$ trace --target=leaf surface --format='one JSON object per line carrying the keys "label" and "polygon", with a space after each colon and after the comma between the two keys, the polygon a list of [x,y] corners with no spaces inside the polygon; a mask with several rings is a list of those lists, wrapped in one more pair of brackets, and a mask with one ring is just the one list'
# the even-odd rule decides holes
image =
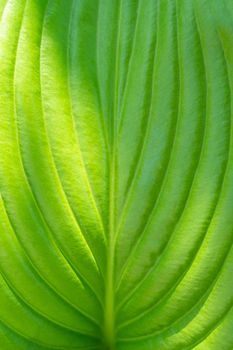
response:
{"label": "leaf surface", "polygon": [[233,47],[233,5],[231,0],[110,0],[0,0],[0,146],[0,349],[5,350],[99,349],[118,350],[229,350],[233,348],[233,291],[232,287],[233,259],[233,156],[232,131]]}

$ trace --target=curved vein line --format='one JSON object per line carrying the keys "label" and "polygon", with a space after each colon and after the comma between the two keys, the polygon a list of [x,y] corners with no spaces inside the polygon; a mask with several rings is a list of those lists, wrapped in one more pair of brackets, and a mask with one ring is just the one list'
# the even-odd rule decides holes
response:
{"label": "curved vein line", "polygon": [[71,331],[77,334],[77,335],[81,335],[89,337],[96,339],[98,339],[101,337],[91,333],[87,333],[84,331],[80,330],[76,328],[73,328],[53,318],[41,311],[35,306],[32,303],[25,299],[23,295],[18,288],[15,288],[9,279],[8,280],[7,274],[2,271],[2,268],[0,268],[0,274],[2,277],[11,293],[20,301],[20,304],[25,304],[27,308],[31,309],[31,312],[46,320],[55,326],[62,328],[68,331]]}
{"label": "curved vein line", "polygon": [[[0,320],[0,326],[2,331],[2,327],[3,328],[8,330],[8,332],[13,333],[11,336],[3,331],[4,334],[11,344],[12,346],[12,336],[21,338],[26,342],[27,342],[29,346],[22,350],[32,350],[31,347],[31,343],[35,345],[41,347],[38,349],[37,347],[36,350],[52,350],[55,348],[51,346],[41,345],[34,343],[34,341],[30,340],[29,340],[14,330],[7,324],[4,321]],[[77,348],[70,347],[72,348],[70,349],[83,350],[103,350],[102,347],[103,346],[94,345],[87,346],[89,345],[85,346],[80,346]],[[67,350],[67,348],[63,348],[63,350]],[[20,348],[21,350],[23,349],[21,348]]]}
{"label": "curved vein line", "polygon": [[[152,69],[152,77],[149,83],[150,87],[150,93],[148,97],[148,106],[147,110],[145,114],[147,117],[145,130],[143,135],[139,143],[140,145],[138,154],[136,156],[134,169],[128,189],[126,194],[126,198],[123,204],[123,208],[120,215],[120,218],[115,237],[115,242],[117,241],[125,214],[127,210],[127,205],[129,204],[131,196],[136,185],[137,177],[140,172],[140,167],[142,162],[146,147],[151,124],[153,115],[152,114],[152,102],[154,91],[155,83],[154,79],[155,71],[155,61],[157,57],[157,51],[158,42],[155,35],[154,41],[152,40],[154,48],[153,56]],[[122,121],[121,124],[122,126]]]}
{"label": "curved vein line", "polygon": [[[104,241],[106,245],[106,234],[103,221],[100,212],[96,197],[90,180],[83,156],[79,140],[78,132],[76,126],[75,118],[74,117],[73,102],[71,89],[70,74],[70,64],[71,34],[73,23],[73,17],[74,15],[77,2],[76,0],[72,0],[72,3],[70,12],[70,16],[68,25],[67,46],[67,81],[68,93],[70,109],[70,113],[72,121],[72,125],[75,136],[77,147],[79,151],[80,155],[80,159],[85,175],[86,184],[89,191],[88,191],[91,197],[91,200],[93,204],[95,210],[104,236]],[[75,217],[77,216],[74,213]]]}
{"label": "curved vein line", "polygon": [[116,216],[116,205],[115,201],[116,183],[116,158],[117,140],[116,136],[117,128],[117,119],[119,92],[119,79],[118,75],[119,65],[120,37],[123,0],[119,0],[118,4],[117,12],[116,35],[115,47],[116,55],[115,53],[114,72],[113,101],[110,129],[110,137],[112,142],[111,149],[111,153],[109,159],[109,206],[109,218],[108,216],[109,233],[107,259],[107,275],[105,285],[105,297],[104,320],[104,336],[107,347],[114,349],[115,347],[115,301],[114,278],[115,240],[114,239],[115,234]]}
{"label": "curved vein line", "polygon": [[[178,220],[168,240],[163,248],[154,265],[150,267],[150,268],[144,276],[139,282],[126,297],[122,302],[119,307],[120,308],[131,299],[133,295],[140,287],[144,282],[151,272],[153,272],[159,264],[160,261],[163,256],[167,250],[172,239],[176,231],[176,229],[175,231],[177,225],[181,219],[186,207],[187,207],[188,201],[194,185],[195,179],[197,175],[199,167],[201,162],[202,156],[206,142],[206,136],[207,124],[208,122],[206,117],[205,120],[205,124],[204,131],[201,148],[199,155],[199,159],[197,161],[197,166],[193,175],[192,183],[191,184],[188,195],[184,204],[184,206],[181,212]],[[142,313],[149,311],[148,312],[155,307],[160,303],[160,298],[156,303],[156,304],[150,307],[145,311]],[[171,287],[168,292],[163,296],[162,300],[168,295],[171,289]],[[206,73],[205,76],[205,82],[206,82],[205,86],[207,86],[207,82]],[[204,61],[203,59],[203,61],[205,68],[205,72],[206,70],[206,65]],[[208,100],[207,94],[206,92],[206,97]],[[180,48],[178,51],[180,52]],[[181,57],[181,53],[179,56]],[[180,74],[181,76],[181,71]]]}
{"label": "curved vein line", "polygon": [[100,327],[99,323],[91,316],[83,310],[79,308],[74,304],[65,296],[59,292],[57,290],[55,286],[45,277],[41,274],[41,272],[34,263],[31,259],[24,247],[21,243],[21,241],[16,232],[14,229],[11,219],[8,213],[6,208],[4,199],[2,195],[1,196],[1,197],[4,208],[8,221],[13,233],[14,233],[15,237],[21,248],[23,252],[33,269],[39,276],[43,284],[50,289],[61,299],[67,303],[70,307],[74,308],[77,312],[81,314],[85,317],[90,321],[99,327]]}
{"label": "curved vein line", "polygon": [[99,30],[100,10],[100,1],[98,1],[97,17],[96,22],[96,75],[97,93],[98,101],[100,109],[100,124],[101,124],[104,136],[105,145],[106,151],[106,162],[108,166],[110,155],[110,148],[109,139],[108,135],[104,118],[103,105],[102,99],[101,96],[101,88],[99,80],[99,69],[98,71],[99,63]]}
{"label": "curved vein line", "polygon": [[[3,325],[9,329],[14,333],[27,341],[33,344],[44,347],[47,349],[54,349],[63,350],[67,350],[67,346],[66,345],[62,346],[58,346],[52,345],[47,344],[41,341],[39,341],[33,338],[34,337],[29,337],[23,334],[13,326],[11,325],[9,325],[9,323],[5,321],[0,318],[0,323],[1,321]],[[70,346],[69,344],[69,350],[82,350],[89,349],[89,348],[77,346]]]}
{"label": "curved vein line", "polygon": [[[167,250],[170,243],[174,235],[176,226],[179,222],[180,221],[185,210],[187,206],[189,197],[191,193],[194,183],[198,170],[201,161],[204,145],[206,141],[205,140],[205,134],[204,137],[202,141],[201,152],[200,150],[199,158],[197,162],[197,166],[193,176],[193,178],[189,191],[188,195],[185,201],[184,206],[181,212],[178,220],[174,228],[174,229],[165,245],[161,251],[159,256],[158,256],[156,261],[154,265],[150,267],[150,268],[144,276],[140,281],[131,291],[125,299],[120,303],[119,308],[121,308],[126,302],[130,300],[133,295],[144,282],[146,279],[154,269],[158,266],[161,259],[164,254]],[[169,292],[162,297],[164,298]],[[159,300],[156,304],[156,305],[159,304]],[[122,276],[123,277],[124,276],[124,272]],[[140,242],[141,241],[137,242],[140,243]]]}
{"label": "curved vein line", "polygon": [[[16,135],[16,142],[18,151],[19,159],[25,179],[26,184],[28,184],[28,187],[31,194],[36,207],[38,208],[38,212],[41,218],[45,225],[48,229],[48,231],[52,233],[52,232],[46,221],[46,220],[41,211],[35,195],[33,189],[30,184],[29,179],[25,170],[23,161],[20,150],[21,149],[19,139],[16,107],[15,94],[15,80],[16,64],[18,52],[19,45],[17,45],[14,68],[13,79],[13,99],[15,119]],[[93,322],[99,326],[98,322],[90,316],[84,311],[80,309],[75,305],[69,301],[66,297],[57,292],[56,288],[52,286],[52,284],[48,281],[46,277],[44,277],[28,255],[25,249],[26,248],[22,248],[29,260],[31,264],[37,272],[43,281],[51,287],[57,295],[58,295],[70,305],[85,316],[89,318]],[[2,197],[3,202],[5,210],[7,214],[8,219],[14,232],[21,247],[23,247],[21,240],[15,230],[9,215],[6,209],[4,198]],[[72,266],[69,262],[65,257],[63,253],[57,245],[54,240],[50,242],[55,245],[63,258],[71,268],[71,270],[75,272]],[[21,36],[24,15],[23,13],[22,17],[21,26],[19,30],[18,41],[19,43],[20,34]],[[24,13],[25,11],[28,0],[25,0]],[[78,278],[80,283],[82,284],[82,281]]]}
{"label": "curved vein line", "polygon": [[134,30],[132,47],[130,56],[129,61],[128,67],[126,75],[126,80],[122,97],[121,102],[122,100],[122,106],[119,113],[119,129],[121,129],[121,126],[123,122],[122,119],[122,113],[125,107],[126,101],[127,101],[126,97],[126,93],[128,88],[129,82],[129,78],[132,67],[132,63],[134,54],[136,47],[137,40],[136,40],[139,22],[139,16],[141,4],[141,0],[137,0],[137,12],[135,26]]}
{"label": "curved vein line", "polygon": [[[119,222],[116,233],[115,241],[117,241],[125,214],[127,210],[127,206],[130,202],[131,195],[132,195],[135,188],[138,174],[140,171],[140,166],[143,160],[143,156],[145,151],[146,145],[148,140],[147,139],[149,133],[152,120],[152,101],[154,90],[155,83],[154,81],[155,69],[155,65],[154,63],[156,59],[157,55],[157,50],[158,42],[155,34],[155,45],[154,56],[152,66],[152,78],[150,83],[151,87],[150,91],[150,95],[148,99],[150,101],[148,111],[144,114],[147,115],[146,127],[143,135],[140,141],[141,146],[135,160],[135,168],[126,194],[126,198],[123,204],[120,216]],[[132,64],[133,56],[136,46],[136,33],[139,21],[139,17],[141,1],[139,0],[138,3],[136,24],[135,28],[133,41],[132,52],[130,58],[129,67],[127,73],[126,83],[123,95],[121,112],[120,117],[123,112],[127,101],[126,97],[126,93],[128,88],[129,80],[129,75],[130,69]],[[120,121],[119,130],[122,128],[124,119],[121,117]],[[156,3],[157,8],[160,6]]]}
{"label": "curved vein line", "polygon": [[[232,310],[233,308],[233,302],[232,300],[229,307],[223,314],[214,324],[203,336],[198,339],[197,339],[195,343],[184,348],[181,349],[184,350],[188,350],[193,349],[193,345],[195,347],[202,342],[212,333],[213,333],[216,328],[223,323],[225,319]],[[157,335],[154,333],[149,334],[151,335],[142,336],[127,338],[118,338],[118,340],[122,341],[129,342],[147,339],[152,337],[153,335]]]}
{"label": "curved vein line", "polygon": [[[200,296],[192,307],[179,317],[167,326],[165,327],[161,330],[157,331],[141,336],[140,337],[142,339],[163,334],[164,332],[172,327],[181,321],[193,311],[195,310],[195,308],[204,303],[212,292],[218,281],[218,279],[221,275],[225,263],[228,257],[233,246],[233,240],[222,260],[222,263],[220,264],[216,274],[212,282],[208,288],[205,293]],[[160,302],[155,304],[151,309],[160,304]],[[137,337],[136,338],[132,337],[133,338],[121,338],[124,339],[136,339]],[[174,286],[173,291],[176,287],[178,286]],[[165,297],[166,297],[168,293],[166,293]],[[118,327],[120,328],[118,329],[122,328],[124,327]],[[153,311],[151,310],[146,310],[149,311]],[[161,301],[163,301],[163,297]]]}
{"label": "curved vein line", "polygon": [[[166,300],[166,297],[171,295],[171,292],[175,290],[179,285],[192,265],[199,251],[202,246],[208,232],[213,219],[215,213],[222,195],[225,180],[228,170],[229,165],[230,167],[230,147],[228,147],[228,155],[225,168],[219,188],[219,195],[216,201],[212,216],[209,221],[209,224],[205,233],[202,238],[194,255],[191,261],[186,268],[180,277],[177,282],[178,282],[171,287],[168,292],[153,305],[142,313],[134,318],[133,317],[130,321],[123,324],[118,328],[122,328],[126,325],[130,324],[136,320],[137,320],[151,311],[160,304],[161,304],[162,301]],[[181,319],[187,314],[188,314],[190,310],[187,310],[189,311],[182,315]],[[227,73],[229,91],[230,89],[229,78]],[[231,135],[230,133],[229,142],[229,146],[231,143]],[[165,328],[168,328],[176,322],[177,320],[167,327]],[[194,177],[196,176],[198,169],[199,165],[198,164],[197,170]],[[199,298],[198,301],[193,305],[195,306],[200,300]],[[203,145],[207,142],[205,141],[207,140],[203,140]],[[197,32],[201,33],[200,28]],[[204,139],[205,139],[206,132],[205,131]],[[190,193],[192,189],[192,185],[190,191]],[[225,64],[226,66],[227,68],[227,64]],[[193,308],[192,306],[191,311]],[[201,39],[200,42],[201,44]],[[202,51],[203,53],[203,48]],[[206,128],[207,130],[207,125]]]}
{"label": "curved vein line", "polygon": [[192,349],[201,343],[211,335],[215,330],[219,326],[222,324],[230,312],[232,311],[233,307],[233,302],[231,302],[231,304],[228,310],[226,310],[223,314],[208,331],[193,344],[185,348],[184,349],[184,350],[188,350]]}
{"label": "curved vein line", "polygon": [[[226,311],[209,331],[204,334],[203,337],[199,338],[195,344],[190,347],[190,346],[183,350],[190,350],[196,347],[196,345],[197,345],[203,342],[208,336],[212,334],[217,327],[223,323],[225,319],[232,310],[233,306],[233,302],[232,302],[230,307],[229,310]],[[219,29],[216,29],[221,44],[224,55],[225,62],[228,73],[228,80],[230,88],[231,95],[232,97],[232,78],[230,78],[229,69],[229,64],[227,59],[225,53],[224,45],[222,41],[221,34],[219,33]],[[230,151],[232,151],[233,149],[232,128],[233,124],[232,123],[232,114],[233,110],[232,105],[232,98],[231,101],[231,116],[230,120],[231,124],[230,131]],[[230,169],[230,158],[231,152],[229,152],[229,161],[228,166]],[[231,249],[233,245],[233,240],[232,242]],[[211,10],[212,12],[212,7]]]}
{"label": "curved vein line", "polygon": [[[230,306],[228,310],[227,309],[215,324],[211,327],[209,331],[205,332],[205,334],[201,337],[193,344],[192,345],[185,348],[184,349],[184,350],[188,350],[192,349],[202,342],[207,338],[208,338],[208,336],[212,334],[217,327],[223,323],[225,319],[232,310],[233,308],[233,301],[232,301]],[[233,245],[233,241],[229,250],[229,253]],[[222,265],[220,269],[220,273],[221,272],[223,265]],[[194,347],[193,346],[194,344]]]}
{"label": "curved vein line", "polygon": [[[29,343],[27,344],[28,346],[24,349],[27,350],[31,350],[31,344],[34,344],[40,347],[40,348],[36,350],[53,350],[54,348],[50,346],[36,344],[32,341],[27,339],[23,336],[20,334],[16,332],[4,322],[5,321],[0,320],[0,324],[1,330],[3,327],[3,332],[6,337],[12,346],[13,345],[12,338],[13,337],[17,337],[22,338],[25,342]],[[94,346],[86,346],[80,347],[77,349],[76,347],[76,350],[98,350],[102,349],[101,347],[92,345]],[[14,334],[9,334],[11,335],[5,333],[4,329],[5,329],[9,330],[7,331]],[[64,349],[62,350],[66,350],[68,349]],[[21,348],[20,348],[21,350],[23,349]]]}
{"label": "curved vein line", "polygon": [[[71,216],[74,220],[86,244],[86,248],[87,248],[92,260],[95,265],[100,276],[102,276],[102,272],[100,270],[97,262],[91,248],[90,247],[86,239],[86,238],[81,229],[80,223],[78,221],[74,213],[67,196],[62,184],[58,171],[54,158],[53,154],[49,140],[45,119],[42,94],[41,95],[41,101],[43,120],[44,129],[46,136],[48,148],[51,156],[51,160],[54,166],[54,170],[56,171],[57,179],[60,185],[63,194],[69,209],[69,212]],[[100,297],[97,293],[95,289],[92,285],[86,278],[77,266],[73,266],[73,264],[67,256],[66,259],[73,268],[77,275],[81,276],[81,277],[92,291],[99,303],[102,308],[104,306]],[[56,237],[56,234],[53,234],[53,237],[56,242],[56,243],[61,251],[61,253],[63,249],[60,246]],[[48,5],[49,3],[54,0],[48,0]],[[41,73],[41,63],[40,65],[40,75]],[[42,30],[42,38],[43,36],[43,28]],[[42,84],[40,90],[42,92]],[[41,44],[40,46],[40,52],[41,50]],[[50,232],[54,232],[51,230],[50,228]],[[40,79],[40,84],[41,82],[41,77]],[[45,18],[44,21],[45,23]],[[43,27],[44,29],[44,24]]]}
{"label": "curved vein line", "polygon": [[[163,328],[163,329],[159,331],[155,331],[151,333],[147,334],[141,337],[145,338],[162,334],[181,321],[192,312],[197,308],[205,303],[205,302],[211,294],[218,281],[218,279],[221,275],[225,263],[228,257],[233,246],[233,240],[232,242],[227,251],[227,252],[222,260],[222,262],[217,271],[217,273],[214,277],[214,278],[212,282],[204,294],[202,294],[192,307],[179,317],[167,326]],[[232,305],[233,307],[233,302]],[[201,307],[200,310],[201,312]]]}
{"label": "curved vein line", "polygon": [[101,124],[103,128],[105,141],[107,152],[107,160],[109,163],[110,153],[110,143],[108,134],[105,121],[104,118],[103,106],[103,102],[101,96],[101,90],[99,68],[100,55],[99,52],[99,34],[100,30],[99,26],[100,18],[100,0],[98,2],[98,7],[96,25],[96,71],[97,91],[98,99],[99,103],[101,112],[100,115]]}
{"label": "curved vein line", "polygon": [[[120,340],[129,341],[140,340],[149,338],[162,334],[172,326],[176,325],[176,324],[193,311],[202,301],[202,298],[204,302],[205,302],[213,290],[217,283],[218,279],[219,278],[224,267],[224,265],[230,253],[233,246],[233,240],[231,244],[229,247],[221,265],[220,266],[214,279],[210,286],[207,290],[188,311],[180,317],[178,318],[168,326],[166,327],[161,331],[156,331],[149,334],[137,337],[125,338],[119,338]],[[233,307],[233,300],[230,307],[230,309],[226,310],[221,317],[209,331],[200,339],[204,339],[203,340],[208,337],[208,335],[214,331],[216,327],[220,324],[231,310]],[[201,342],[203,341],[199,339],[196,343],[195,341],[195,346]],[[186,350],[192,349],[193,345],[189,347],[183,349]]]}
{"label": "curved vein line", "polygon": [[[106,164],[109,169],[110,160],[111,156],[111,149],[108,132],[106,126],[106,124],[104,118],[103,103],[101,93],[100,77],[99,68],[100,55],[99,51],[99,34],[100,30],[99,26],[100,18],[100,0],[98,2],[97,14],[96,25],[96,78],[97,90],[97,94],[100,110],[100,121],[102,128],[103,131],[106,150]],[[104,278],[104,282],[106,283],[106,278]],[[106,232],[105,234],[105,238],[107,238]]]}
{"label": "curved vein line", "polygon": [[[174,152],[174,148],[176,141],[177,137],[177,133],[180,120],[181,113],[179,112],[181,108],[180,94],[178,93],[177,92],[178,98],[178,110],[175,127],[175,132],[174,132],[172,145],[168,159],[167,165],[162,179],[159,193],[155,202],[151,210],[144,228],[141,234],[136,241],[127,258],[122,268],[119,280],[116,287],[116,291],[118,291],[120,287],[124,274],[129,262],[131,257],[136,249],[139,245],[143,238],[147,228],[150,224],[151,220],[153,219],[153,215],[157,207],[160,198],[166,183],[166,179],[168,175],[169,166],[170,166],[172,158]],[[180,90],[181,89],[180,84],[180,80],[177,85],[179,85],[178,89]],[[178,65],[179,65],[179,61],[177,60]],[[121,307],[122,303],[118,306]]]}
{"label": "curved vein line", "polygon": [[98,71],[99,61],[99,30],[100,10],[100,1],[98,1],[98,6],[96,24],[96,78],[97,90],[98,100],[100,108],[100,117],[101,125],[103,129],[104,138],[105,140],[105,144],[107,151],[107,155],[109,158],[110,154],[110,146],[108,138],[108,134],[106,129],[106,125],[104,120],[103,105],[102,107],[103,103],[101,97],[100,91],[101,89],[99,81],[99,75]]}
{"label": "curved vein line", "polygon": [[[20,331],[14,326],[9,324],[8,321],[4,320],[0,317],[0,322],[2,322],[5,326],[18,335],[24,339],[25,339],[30,342],[37,345],[45,347],[51,349],[56,349],[67,350],[67,347],[59,346],[55,346],[47,344],[43,342],[39,341],[32,337],[28,336]],[[79,347],[73,347],[69,346],[69,349],[75,349],[79,350],[81,348]]]}
{"label": "curved vein line", "polygon": [[[50,143],[46,126],[45,117],[44,118],[44,128],[46,133],[48,144],[48,145],[55,170],[56,170],[57,178],[59,181],[60,186],[64,195],[66,199],[66,201],[70,210],[69,211],[71,215],[71,216],[75,221],[85,242],[91,257],[92,257],[93,262],[94,262],[99,273],[101,274],[98,264],[95,258],[94,254],[87,241],[85,236],[82,231],[80,223],[77,219],[74,213],[71,205],[63,186],[54,158],[52,148]],[[43,98],[41,98],[41,99],[42,109],[43,115],[44,117]],[[48,4],[52,2],[54,0],[48,0]],[[72,5],[71,8],[70,15],[71,17],[72,11]],[[44,29],[45,24],[45,20],[43,26]],[[42,38],[43,36],[43,28],[42,30]],[[75,0],[71,0],[73,5],[73,1]],[[41,44],[40,46],[40,51],[41,49]],[[42,85],[41,87],[41,92],[42,90]],[[40,68],[40,72],[41,74],[41,70]],[[82,276],[84,279],[86,278]],[[40,81],[41,83],[41,78]]]}
{"label": "curved vein line", "polygon": [[[198,299],[192,307],[191,309],[186,312],[174,322],[167,327],[165,329],[169,328],[178,321],[182,319],[188,314],[198,305],[202,298],[209,295],[215,286],[224,266],[225,263],[232,247],[233,247],[233,240],[232,242],[227,251],[227,252],[222,260],[223,260],[212,283],[210,285],[206,292]],[[231,135],[231,125],[230,128],[229,146],[228,151],[228,158],[226,164],[225,171],[223,175],[223,179],[221,185],[220,184],[219,196],[217,202],[215,206],[214,211],[212,218],[213,218],[217,208],[219,204],[220,199],[222,195],[225,179],[228,172],[228,168],[230,167],[230,160],[231,142],[232,144]],[[203,243],[205,239],[205,235],[197,251],[197,252],[189,265],[182,275],[181,281],[186,273],[188,271],[192,264],[198,254],[198,252]],[[227,69],[227,61],[225,56],[223,46],[220,38],[220,42],[222,46],[222,49],[226,67]],[[229,74],[227,74],[228,81],[229,91],[231,91],[230,87]],[[208,230],[211,224],[212,219],[211,219],[208,226],[207,231],[208,233]],[[181,283],[179,282],[178,284],[174,286],[173,290]],[[231,112],[230,110],[230,114],[231,116]]]}

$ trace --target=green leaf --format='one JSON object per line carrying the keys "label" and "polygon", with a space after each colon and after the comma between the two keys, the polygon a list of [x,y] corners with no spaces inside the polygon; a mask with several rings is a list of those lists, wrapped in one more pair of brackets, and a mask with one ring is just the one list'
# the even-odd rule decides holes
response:
{"label": "green leaf", "polygon": [[233,217],[233,147],[232,136],[233,46],[233,2],[229,0],[0,0],[0,218],[0,349],[5,350],[101,349],[117,350],[228,350],[233,348]]}

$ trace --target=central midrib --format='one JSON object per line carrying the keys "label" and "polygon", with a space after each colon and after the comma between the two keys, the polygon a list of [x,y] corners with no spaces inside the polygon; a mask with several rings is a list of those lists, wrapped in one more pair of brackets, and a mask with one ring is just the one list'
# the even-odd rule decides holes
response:
{"label": "central midrib", "polygon": [[115,305],[114,274],[115,246],[115,233],[116,229],[115,214],[116,211],[115,204],[116,169],[116,160],[117,138],[117,126],[118,104],[118,91],[119,81],[118,77],[119,63],[120,30],[121,22],[122,0],[120,0],[118,10],[118,18],[116,30],[116,55],[114,71],[114,83],[112,117],[110,135],[111,133],[112,148],[110,153],[109,166],[109,177],[110,181],[109,186],[109,234],[107,258],[107,278],[106,282],[105,305],[104,333],[105,338],[105,342],[107,350],[116,350],[115,318]]}
{"label": "central midrib", "polygon": [[115,295],[114,288],[114,258],[115,250],[114,243],[115,221],[115,155],[113,155],[111,160],[110,173],[110,185],[109,208],[109,241],[107,259],[107,276],[106,283],[105,306],[105,318],[104,322],[105,338],[105,342],[108,350],[115,350],[115,316],[114,293]]}

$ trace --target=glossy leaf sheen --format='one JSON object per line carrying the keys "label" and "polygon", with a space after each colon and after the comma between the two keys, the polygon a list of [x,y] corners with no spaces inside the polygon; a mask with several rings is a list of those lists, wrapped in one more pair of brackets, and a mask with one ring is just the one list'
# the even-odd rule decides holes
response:
{"label": "glossy leaf sheen", "polygon": [[233,215],[233,151],[232,132],[233,50],[233,4],[230,0],[0,0],[0,147],[0,350],[98,349],[121,350],[233,350]]}

